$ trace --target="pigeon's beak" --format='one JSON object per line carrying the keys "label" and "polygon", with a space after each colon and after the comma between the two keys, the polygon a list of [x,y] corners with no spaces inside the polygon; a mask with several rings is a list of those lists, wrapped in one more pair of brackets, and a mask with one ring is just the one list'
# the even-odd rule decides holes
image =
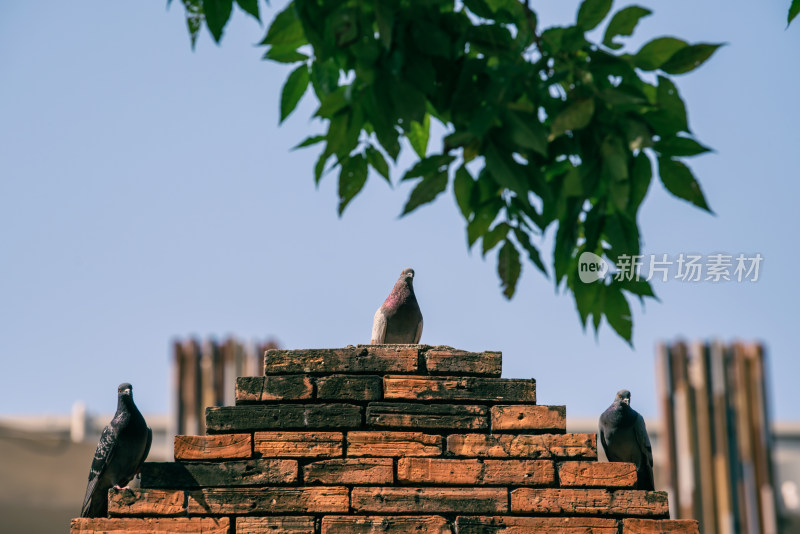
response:
{"label": "pigeon's beak", "polygon": [[125,395],[131,395],[131,388],[127,388],[123,390],[122,389],[122,394]]}
{"label": "pigeon's beak", "polygon": [[620,400],[622,401],[621,402],[627,405],[630,405],[630,399],[628,398],[624,398]]}

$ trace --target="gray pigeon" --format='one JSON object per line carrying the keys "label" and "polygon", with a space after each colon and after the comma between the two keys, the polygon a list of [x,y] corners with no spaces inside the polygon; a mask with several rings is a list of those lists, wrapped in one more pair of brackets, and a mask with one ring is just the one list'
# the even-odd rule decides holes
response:
{"label": "gray pigeon", "polygon": [[423,326],[423,319],[413,288],[414,269],[406,268],[402,272],[391,292],[382,305],[375,314],[371,338],[371,344],[419,344]]}
{"label": "gray pigeon", "polygon": [[651,444],[647,432],[644,420],[640,414],[630,407],[630,391],[623,389],[618,392],[613,403],[599,418],[599,438],[608,460],[612,462],[630,462],[636,465],[637,471],[637,489],[654,490],[653,459]]}
{"label": "gray pigeon", "polygon": [[108,513],[108,490],[112,487],[125,487],[140,470],[149,452],[152,440],[152,432],[134,403],[132,392],[132,386],[128,383],[123,383],[118,388],[118,402],[116,412],[111,422],[103,430],[89,473],[88,484],[80,517],[105,517]]}

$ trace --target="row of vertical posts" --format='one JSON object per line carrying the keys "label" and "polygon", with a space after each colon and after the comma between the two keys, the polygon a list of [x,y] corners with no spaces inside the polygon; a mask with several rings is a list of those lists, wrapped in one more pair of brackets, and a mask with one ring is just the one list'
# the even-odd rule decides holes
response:
{"label": "row of vertical posts", "polygon": [[266,350],[279,347],[275,341],[247,343],[231,337],[222,342],[212,339],[201,341],[197,339],[176,340],[173,344],[173,376],[174,405],[173,428],[174,434],[203,434],[205,430],[205,408],[211,406],[233,405],[235,400],[235,390],[236,378],[240,376],[256,376],[263,375],[263,355]]}
{"label": "row of vertical posts", "polygon": [[670,494],[671,516],[675,518],[695,518],[700,520],[701,533],[709,534],[777,534],[777,509],[771,458],[770,420],[768,406],[764,348],[758,343],[676,343],[660,344],[657,350],[657,370],[664,423],[664,432],[667,462],[666,479],[659,485],[667,487]]}

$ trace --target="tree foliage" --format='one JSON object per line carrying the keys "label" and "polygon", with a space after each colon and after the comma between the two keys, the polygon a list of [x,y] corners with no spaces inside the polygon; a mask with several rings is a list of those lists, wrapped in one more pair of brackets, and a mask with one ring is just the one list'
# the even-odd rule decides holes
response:
{"label": "tree foliage", "polygon": [[[323,145],[314,171],[317,183],[327,172],[338,172],[340,215],[363,188],[370,168],[391,183],[388,160],[397,161],[405,137],[418,159],[399,179],[415,183],[403,211],[404,215],[434,200],[450,186],[466,224],[467,243],[470,248],[480,241],[483,255],[498,247],[497,266],[504,296],[513,297],[521,271],[520,255],[574,296],[581,322],[598,328],[602,318],[629,343],[633,334],[628,296],[655,297],[646,281],[612,280],[584,285],[577,276],[578,256],[587,250],[616,263],[618,258],[641,253],[637,213],[655,174],[672,195],[710,212],[700,186],[684,159],[710,150],[691,137],[685,105],[672,78],[698,68],[722,45],[687,42],[670,36],[653,39],[634,52],[625,50],[618,38],[632,35],[639,21],[652,13],[644,7],[627,6],[611,14],[612,0],[583,0],[573,25],[542,27],[533,9],[517,0],[294,0],[273,19],[262,42],[265,59],[296,65],[284,84],[280,101],[281,122],[291,113],[304,94],[311,92],[320,104],[315,114],[328,128],[297,146]],[[215,41],[219,43],[234,0],[183,0],[193,46],[204,22]],[[552,265],[546,266],[540,257],[541,238],[551,225],[556,228]],[[439,152],[428,150],[431,125],[436,120],[447,132]],[[238,7],[259,19],[257,0],[236,0]],[[586,35],[608,19],[600,42]]]}

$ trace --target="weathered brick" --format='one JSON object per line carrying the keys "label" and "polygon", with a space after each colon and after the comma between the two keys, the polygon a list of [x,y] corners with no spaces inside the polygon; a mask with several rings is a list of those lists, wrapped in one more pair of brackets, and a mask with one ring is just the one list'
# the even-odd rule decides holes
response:
{"label": "weathered brick", "polygon": [[447,451],[455,456],[484,457],[566,458],[597,459],[596,434],[571,434],[497,434],[493,435],[481,434],[456,434],[447,436]]}
{"label": "weathered brick", "polygon": [[445,488],[379,487],[353,487],[351,495],[351,505],[354,510],[361,512],[378,512],[385,513],[413,511],[419,513],[494,513],[507,511],[507,490],[503,488],[481,488],[469,487]]}
{"label": "weathered brick", "polygon": [[134,518],[119,518],[77,518],[71,520],[71,534],[230,534],[230,518]]}
{"label": "weathered brick", "polygon": [[349,493],[347,487],[325,486],[311,486],[307,487],[224,488],[211,488],[188,492],[188,513],[194,515],[225,515],[232,514],[239,515],[273,513],[306,513],[347,512],[349,508]]}
{"label": "weathered brick", "polygon": [[451,530],[447,520],[439,516],[324,516],[321,523],[323,534],[450,534]]}
{"label": "weathered brick", "polygon": [[352,485],[357,484],[390,484],[394,481],[393,466],[393,460],[389,458],[341,458],[314,462],[305,466],[303,478],[305,484],[318,483],[335,485],[342,484]]}
{"label": "weathered brick", "polygon": [[396,373],[413,373],[419,370],[419,345],[358,345],[337,349],[268,350],[265,355],[265,370],[267,375],[274,374],[304,373],[317,374],[352,373],[375,373],[379,374]]}
{"label": "weathered brick", "polygon": [[431,374],[450,374],[458,376],[473,375],[496,377],[501,376],[502,356],[500,351],[468,352],[446,347],[436,347],[425,351],[425,362],[427,371]]}
{"label": "weathered brick", "polygon": [[511,512],[516,513],[559,514],[580,514],[585,515],[590,514],[595,515],[608,514],[611,503],[611,494],[604,489],[521,488],[511,491]]}
{"label": "weathered brick", "polygon": [[377,375],[332,375],[324,377],[317,378],[317,398],[327,400],[367,401],[380,399],[382,395],[382,378]]}
{"label": "weathered brick", "polygon": [[367,406],[367,424],[372,426],[385,427],[397,427],[431,429],[481,429],[488,428],[488,410],[487,406],[470,405],[398,403],[374,402]]}
{"label": "weathered brick", "polygon": [[254,449],[256,453],[266,457],[333,457],[343,455],[344,434],[340,432],[278,432],[254,432]]}
{"label": "weathered brick", "polygon": [[114,516],[173,516],[186,515],[186,496],[184,491],[180,490],[146,489],[137,489],[126,488],[122,489],[109,489],[108,506],[109,515]]}
{"label": "weathered brick", "polygon": [[240,461],[228,461],[209,463],[153,462],[145,462],[142,467],[141,486],[145,488],[167,488],[180,489],[211,486],[266,485],[295,483],[298,478],[298,462],[294,460],[270,459],[252,459]]}
{"label": "weathered brick", "polygon": [[212,407],[206,408],[206,425],[208,433],[235,432],[250,430],[279,429],[311,429],[318,430],[342,428],[358,428],[361,423],[361,407],[348,404],[275,404],[267,405]]}
{"label": "weathered brick", "polygon": [[420,376],[388,376],[383,378],[384,394],[385,399],[400,399],[426,401],[431,400],[458,401],[536,403],[536,383],[534,379],[510,379],[479,377],[442,377]]}
{"label": "weathered brick", "polygon": [[399,458],[397,472],[398,482],[407,483],[468,485],[507,485],[536,486],[553,485],[555,481],[555,469],[552,461],[544,460],[490,460],[435,458]]}
{"label": "weathered brick", "polygon": [[420,432],[376,431],[352,431],[347,433],[347,456],[390,456],[394,457],[429,456],[437,456],[442,454],[442,446],[443,438],[438,435],[427,434]]}
{"label": "weathered brick", "polygon": [[511,491],[511,511],[517,513],[581,514],[639,516],[659,518],[668,516],[667,493],[638,490],[617,490],[612,493],[604,489],[552,488],[520,488]]}
{"label": "weathered brick", "polygon": [[699,526],[697,520],[669,520],[665,519],[661,520],[643,519],[623,519],[622,524],[622,534],[671,534],[675,533],[688,534],[699,534]]}
{"label": "weathered brick", "polygon": [[634,490],[625,489],[613,491],[611,499],[610,513],[617,515],[659,518],[667,518],[669,514],[669,510],[667,493],[662,491],[656,491]]}
{"label": "weathered brick", "polygon": [[315,534],[315,520],[313,516],[275,516],[273,517],[241,517],[236,519],[236,534],[262,534],[266,532],[270,532],[284,534]]}
{"label": "weathered brick", "polygon": [[456,518],[457,533],[462,534],[618,534],[618,523],[616,519],[592,517],[525,517],[503,516],[460,516]]}
{"label": "weathered brick", "polygon": [[271,376],[247,377],[237,377],[235,397],[237,404],[292,400],[309,399],[313,397],[313,385],[311,379],[305,375],[273,375]]}
{"label": "weathered brick", "polygon": [[529,405],[502,405],[491,407],[491,431],[525,430],[554,433],[564,433],[566,429],[566,406]]}
{"label": "weathered brick", "polygon": [[558,463],[559,485],[563,487],[593,487],[616,488],[633,488],[636,484],[637,478],[635,465],[631,463],[617,462],[575,461]]}
{"label": "weathered brick", "polygon": [[252,439],[250,434],[222,434],[218,435],[176,435],[174,439],[174,460],[203,460],[226,459],[243,459],[252,457]]}

